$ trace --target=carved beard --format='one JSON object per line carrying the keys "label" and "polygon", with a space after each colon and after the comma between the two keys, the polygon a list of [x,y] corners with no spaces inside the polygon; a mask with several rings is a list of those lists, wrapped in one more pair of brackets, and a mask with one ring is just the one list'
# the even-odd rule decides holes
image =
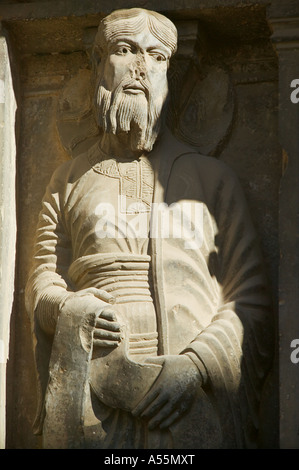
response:
{"label": "carved beard", "polygon": [[144,81],[140,82],[145,92],[134,95],[125,93],[124,88],[134,84],[131,78],[124,78],[113,93],[107,90],[102,81],[99,85],[96,97],[97,120],[99,126],[104,132],[114,134],[125,133],[131,136],[129,140],[132,152],[138,150],[149,152],[151,151],[161,128],[162,116],[162,110],[166,97],[161,94],[154,100],[149,90],[149,85]]}

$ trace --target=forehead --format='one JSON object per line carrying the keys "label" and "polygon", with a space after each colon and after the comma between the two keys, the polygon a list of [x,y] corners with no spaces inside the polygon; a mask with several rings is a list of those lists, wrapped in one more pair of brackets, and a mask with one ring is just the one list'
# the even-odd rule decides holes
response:
{"label": "forehead", "polygon": [[107,50],[109,46],[123,40],[134,42],[144,47],[157,47],[162,48],[169,53],[169,57],[174,53],[176,49],[177,33],[176,29],[172,22],[165,17],[156,13],[150,12],[140,9],[134,9],[130,10],[118,10],[104,18],[99,27],[97,35],[94,43],[101,47],[103,51]]}
{"label": "forehead", "polygon": [[108,41],[107,46],[108,44],[108,49],[114,45],[120,43],[124,42],[132,44],[145,50],[150,49],[158,49],[164,51],[170,58],[171,54],[171,50],[155,36],[150,32],[147,26],[141,31],[128,31],[124,28],[123,32],[120,30],[115,36]]}

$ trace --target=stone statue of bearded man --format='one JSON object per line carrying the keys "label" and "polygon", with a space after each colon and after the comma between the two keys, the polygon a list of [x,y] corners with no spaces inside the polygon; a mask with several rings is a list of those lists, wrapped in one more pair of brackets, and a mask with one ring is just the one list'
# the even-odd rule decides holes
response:
{"label": "stone statue of bearded man", "polygon": [[34,265],[26,288],[26,304],[32,319],[40,400],[35,430],[43,434],[44,448],[152,448],[240,448],[257,446],[259,429],[259,405],[264,380],[271,362],[272,349],[272,320],[262,265],[255,234],[241,189],[234,175],[224,164],[213,158],[200,155],[174,138],[164,124],[164,112],[168,94],[167,69],[177,43],[177,30],[170,20],[155,12],[136,8],[116,11],[102,20],[94,44],[95,109],[100,135],[98,142],[88,151],[65,163],[55,171],[44,197],[38,225]]}

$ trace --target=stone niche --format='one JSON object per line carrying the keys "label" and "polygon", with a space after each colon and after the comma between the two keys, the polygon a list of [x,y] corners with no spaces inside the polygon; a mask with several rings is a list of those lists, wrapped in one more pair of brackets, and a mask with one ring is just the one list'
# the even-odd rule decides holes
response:
{"label": "stone niche", "polygon": [[[279,242],[279,190],[284,161],[279,135],[279,61],[272,38],[272,25],[269,16],[269,1],[180,0],[176,2],[149,0],[144,7],[164,13],[177,25],[180,37],[178,53],[169,72],[172,98],[168,120],[170,126],[178,138],[189,143],[203,153],[226,162],[238,175],[248,200],[254,222],[260,237],[273,296],[274,314],[278,334],[278,304],[280,249]],[[74,157],[96,135],[89,109],[90,48],[99,21],[106,14],[115,9],[135,6],[133,1],[38,1],[31,2],[6,0],[0,4],[0,18],[10,45],[18,107],[16,123],[17,133],[16,183],[17,207],[17,244],[14,301],[10,325],[9,359],[7,364],[6,433],[6,448],[36,449],[40,447],[40,439],[34,435],[32,430],[36,401],[36,386],[30,325],[24,304],[24,290],[32,260],[33,241],[41,200],[52,173],[61,162]],[[279,415],[278,360],[277,356],[265,392],[262,409],[263,423],[261,447],[279,447]],[[289,16],[285,11],[276,14],[273,9],[272,16]]]}

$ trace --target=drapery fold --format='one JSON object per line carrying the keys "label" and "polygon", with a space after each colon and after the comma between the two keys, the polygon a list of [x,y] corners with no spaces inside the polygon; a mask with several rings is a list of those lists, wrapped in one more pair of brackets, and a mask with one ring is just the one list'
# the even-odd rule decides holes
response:
{"label": "drapery fold", "polygon": [[[203,244],[197,248],[187,249],[184,239],[162,238],[153,246],[156,252],[151,252],[146,243],[132,243],[126,238],[100,238],[96,236],[97,206],[101,201],[110,203],[116,209],[120,186],[118,180],[93,170],[85,154],[65,164],[56,171],[46,192],[37,232],[36,253],[33,269],[26,288],[26,306],[31,315],[41,398],[38,416],[43,417],[41,412],[48,385],[48,372],[51,350],[59,350],[59,335],[53,336],[56,322],[66,302],[88,285],[80,282],[80,276],[90,277],[92,286],[97,285],[97,259],[113,254],[115,261],[121,263],[122,257],[133,253],[151,264],[156,291],[153,295],[153,302],[157,305],[156,293],[160,291],[165,317],[160,327],[158,340],[166,336],[170,354],[189,354],[207,379],[203,389],[212,410],[217,414],[221,427],[222,447],[256,447],[259,427],[259,407],[263,384],[272,360],[273,323],[267,287],[256,237],[242,192],[236,179],[223,163],[192,153],[189,148],[167,136],[166,143],[162,140],[154,152],[162,166],[156,174],[155,188],[159,182],[161,189],[156,203],[165,202],[169,209],[174,202],[184,209],[182,203],[201,204],[203,211]],[[81,386],[85,392],[89,360],[87,355]],[[38,431],[42,429],[42,420],[38,419]],[[171,215],[167,207],[164,216]],[[97,152],[96,146],[89,152]]]}

